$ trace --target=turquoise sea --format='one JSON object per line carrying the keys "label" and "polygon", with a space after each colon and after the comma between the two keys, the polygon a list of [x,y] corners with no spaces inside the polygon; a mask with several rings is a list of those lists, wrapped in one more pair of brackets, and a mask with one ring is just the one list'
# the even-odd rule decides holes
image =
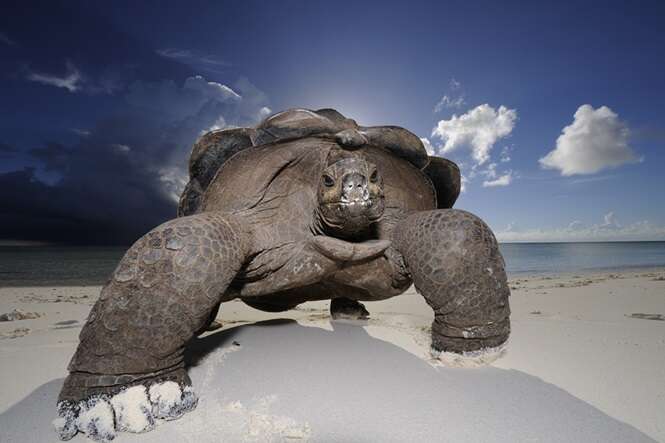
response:
{"label": "turquoise sea", "polygon": [[[665,267],[665,242],[609,242],[605,243],[501,243],[501,250],[504,256],[509,274],[545,274],[574,272],[579,273],[604,270],[617,270],[635,268]],[[0,286],[102,285],[112,272],[125,251],[127,247],[76,247],[54,246],[0,246]]]}

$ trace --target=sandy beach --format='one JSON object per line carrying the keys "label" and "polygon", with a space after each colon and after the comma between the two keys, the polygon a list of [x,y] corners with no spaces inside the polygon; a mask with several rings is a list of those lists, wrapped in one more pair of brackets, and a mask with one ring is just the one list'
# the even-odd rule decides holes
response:
{"label": "sandy beach", "polygon": [[[365,303],[372,317],[362,324],[329,321],[327,302],[306,303],[292,311],[276,314],[260,312],[235,301],[223,305],[218,318],[224,328],[204,335],[195,344],[192,377],[201,399],[197,410],[177,421],[160,424],[155,431],[143,435],[120,434],[116,441],[210,441],[225,437],[229,441],[375,441],[386,432],[383,441],[632,441],[665,440],[665,269],[543,276],[513,276],[511,280],[512,333],[506,355],[485,369],[448,369],[429,354],[429,327],[434,314],[412,287],[405,295],[381,302]],[[77,342],[78,333],[101,288],[92,287],[30,287],[0,288],[0,315],[15,310],[39,314],[38,318],[0,322],[0,441],[57,441],[50,422],[55,416],[54,400]],[[479,425],[496,433],[476,432]],[[31,434],[18,437],[22,429],[32,429]],[[87,441],[79,434],[73,441]]]}

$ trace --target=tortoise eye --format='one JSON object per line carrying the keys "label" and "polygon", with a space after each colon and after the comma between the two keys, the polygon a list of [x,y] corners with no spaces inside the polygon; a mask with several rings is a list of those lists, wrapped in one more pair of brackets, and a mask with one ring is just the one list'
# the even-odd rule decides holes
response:
{"label": "tortoise eye", "polygon": [[323,177],[323,182],[325,186],[330,187],[334,186],[334,182],[333,178],[326,174],[324,174]]}
{"label": "tortoise eye", "polygon": [[374,170],[371,175],[370,177],[370,181],[373,183],[377,182],[378,178],[378,171],[376,170]]}

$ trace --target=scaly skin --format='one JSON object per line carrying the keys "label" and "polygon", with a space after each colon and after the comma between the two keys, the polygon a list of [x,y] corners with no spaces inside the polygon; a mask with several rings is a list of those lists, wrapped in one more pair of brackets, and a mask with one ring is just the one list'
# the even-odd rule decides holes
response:
{"label": "scaly skin", "polygon": [[407,268],[417,289],[434,310],[435,318],[432,327],[432,346],[434,350],[459,353],[497,347],[506,341],[510,331],[508,298],[510,294],[503,261],[494,235],[483,221],[468,212],[450,209],[415,212],[401,222],[393,233],[393,245],[403,256]]}
{"label": "scaly skin", "polygon": [[103,289],[80,334],[80,344],[68,367],[70,371],[59,397],[60,412],[62,416],[76,408],[76,403],[96,396],[111,396],[130,386],[141,384],[147,387],[157,382],[172,380],[185,387],[191,384],[184,368],[183,353],[185,343],[209,323],[211,311],[217,307],[227,287],[242,265],[247,255],[249,241],[237,222],[231,216],[211,212],[172,220],[154,229],[135,243],[128,251]]}
{"label": "scaly skin", "polygon": [[173,419],[194,408],[198,402],[183,364],[184,344],[205,329],[215,317],[220,303],[238,297],[255,308],[278,313],[309,300],[331,299],[331,316],[362,319],[369,314],[360,301],[382,300],[403,293],[413,281],[435,312],[431,342],[434,350],[461,353],[500,346],[509,335],[508,287],[503,263],[494,235],[480,219],[466,212],[449,209],[459,193],[459,170],[454,163],[428,155],[417,136],[399,127],[361,127],[332,109],[317,111],[293,110],[274,115],[255,128],[242,128],[206,134],[193,149],[190,165],[190,182],[182,195],[178,215],[189,215],[161,225],[136,242],[125,255],[90,313],[59,398],[57,432],[65,440],[82,431],[95,440],[111,440],[117,431],[144,432],[153,428],[156,418]]}

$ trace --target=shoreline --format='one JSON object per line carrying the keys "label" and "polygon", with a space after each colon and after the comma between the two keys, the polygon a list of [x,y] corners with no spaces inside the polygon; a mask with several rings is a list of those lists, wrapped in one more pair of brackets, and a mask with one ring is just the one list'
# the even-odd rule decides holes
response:
{"label": "shoreline", "polygon": [[[665,267],[551,274],[508,275],[511,287],[512,331],[506,355],[491,365],[498,368],[523,372],[558,387],[615,419],[633,426],[658,441],[665,441],[665,431],[659,411],[665,410],[665,366],[661,363],[665,350],[665,322],[652,317],[632,317],[633,314],[665,315]],[[40,314],[40,318],[0,322],[0,384],[3,394],[0,400],[0,415],[43,384],[66,375],[66,365],[78,342],[78,334],[100,290],[100,286],[24,286],[20,287],[0,287],[0,315],[16,308]],[[412,287],[403,295],[379,302],[365,302],[371,318],[361,326],[371,338],[390,343],[431,364],[428,329],[433,318],[431,310]],[[267,320],[294,319],[299,325],[332,331],[334,325],[329,319],[327,301],[305,303],[293,310],[280,313],[267,313],[255,310],[237,300],[222,305],[219,316],[223,331]],[[9,338],[16,329],[28,329],[14,338]]]}
{"label": "shoreline", "polygon": [[[659,272],[665,272],[665,264],[661,265],[633,266],[598,268],[585,268],[574,271],[519,271],[507,272],[508,280],[521,279],[550,279],[592,277],[600,277],[612,274],[624,275],[625,274],[635,274]],[[36,288],[101,288],[105,282],[90,281],[82,282],[71,282],[58,280],[52,281],[40,282],[36,284],[27,284],[24,282],[14,282],[7,284],[0,280],[0,289]]]}
{"label": "shoreline", "polygon": [[583,268],[576,271],[521,271],[507,272],[508,279],[521,278],[530,278],[528,279],[550,277],[559,278],[591,277],[596,276],[601,277],[610,274],[617,274],[621,275],[628,274],[635,274],[659,272],[665,272],[665,264],[663,265],[631,266],[596,268]]}

